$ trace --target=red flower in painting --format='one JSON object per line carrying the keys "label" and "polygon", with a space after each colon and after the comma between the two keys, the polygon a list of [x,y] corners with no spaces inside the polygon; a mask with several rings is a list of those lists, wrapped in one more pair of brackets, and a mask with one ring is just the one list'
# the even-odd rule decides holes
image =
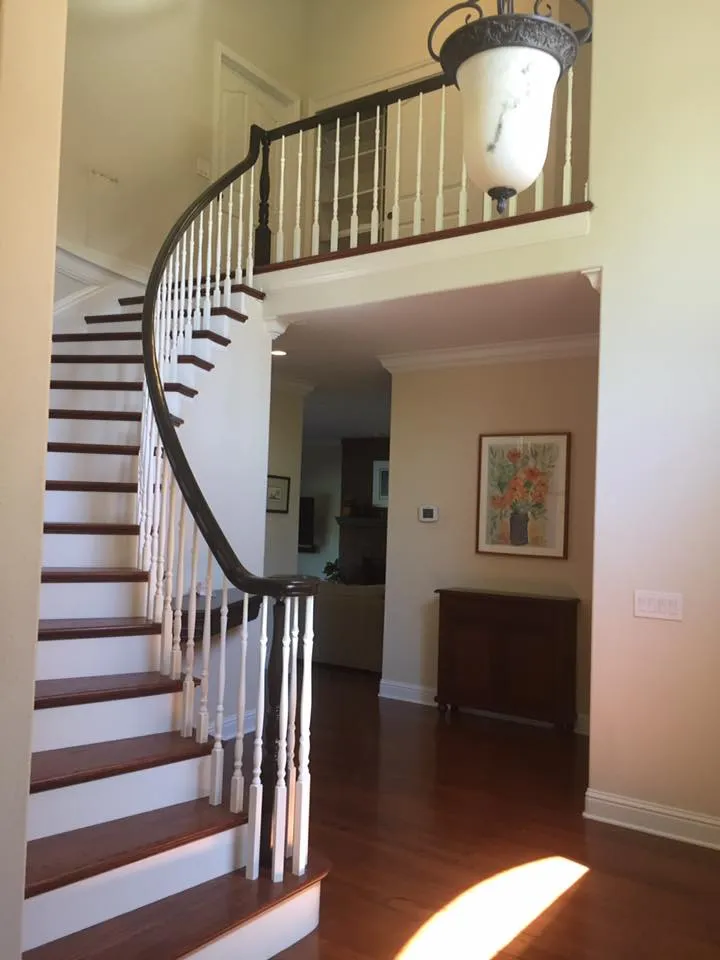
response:
{"label": "red flower in painting", "polygon": [[542,475],[541,471],[536,467],[532,466],[528,466],[525,471],[525,474],[528,481],[534,484]]}
{"label": "red flower in painting", "polygon": [[520,450],[516,449],[511,449],[507,454],[507,458],[512,464],[516,465],[522,458],[522,454]]}

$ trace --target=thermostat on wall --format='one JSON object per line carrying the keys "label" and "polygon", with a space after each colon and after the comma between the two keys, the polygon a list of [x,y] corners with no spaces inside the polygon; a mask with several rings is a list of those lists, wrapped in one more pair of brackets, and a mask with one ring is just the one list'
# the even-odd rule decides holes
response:
{"label": "thermostat on wall", "polygon": [[418,508],[418,518],[421,523],[434,523],[438,521],[439,517],[439,509],[435,506],[422,506]]}

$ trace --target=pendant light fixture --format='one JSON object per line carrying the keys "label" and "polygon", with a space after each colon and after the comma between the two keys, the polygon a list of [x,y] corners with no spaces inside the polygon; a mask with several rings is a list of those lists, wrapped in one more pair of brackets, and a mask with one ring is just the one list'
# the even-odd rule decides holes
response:
{"label": "pendant light fixture", "polygon": [[[551,8],[541,0],[534,1],[532,14],[515,13],[515,0],[497,0],[497,15],[485,16],[479,0],[468,0],[452,6],[436,20],[429,33],[428,46],[431,57],[440,63],[449,81],[456,84],[462,94],[464,150],[469,178],[496,202],[499,213],[505,212],[509,199],[531,186],[543,171],[548,151],[554,96],[559,79],[574,64],[581,45],[589,41],[592,34],[593,16],[587,0],[574,0],[587,15],[586,29],[576,31],[554,19]],[[463,10],[468,10],[464,25],[449,35],[437,53],[435,46],[437,31],[447,19]]]}

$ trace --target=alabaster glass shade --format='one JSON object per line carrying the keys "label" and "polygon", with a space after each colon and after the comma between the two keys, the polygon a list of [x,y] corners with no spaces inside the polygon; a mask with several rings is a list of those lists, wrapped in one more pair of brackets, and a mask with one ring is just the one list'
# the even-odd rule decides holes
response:
{"label": "alabaster glass shade", "polygon": [[554,57],[538,49],[518,46],[508,46],[484,51],[469,58],[457,70],[457,80],[463,104],[464,149],[469,178],[486,193],[493,188],[508,188],[519,193],[531,186],[539,176],[545,164],[548,150],[554,95],[560,75],[560,65]]}

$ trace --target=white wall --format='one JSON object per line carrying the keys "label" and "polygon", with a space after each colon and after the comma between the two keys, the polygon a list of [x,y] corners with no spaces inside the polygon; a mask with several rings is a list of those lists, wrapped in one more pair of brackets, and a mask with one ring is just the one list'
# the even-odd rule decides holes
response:
{"label": "white wall", "polygon": [[305,69],[303,3],[293,0],[171,0],[121,4],[112,0],[70,0],[63,131],[59,235],[64,244],[80,250],[89,248],[104,256],[149,267],[164,236],[186,205],[208,185],[196,173],[196,160],[212,156],[214,50],[217,39],[298,95],[303,94]]}
{"label": "white wall", "polygon": [[[418,695],[432,701],[437,685],[437,588],[470,587],[581,597],[578,657],[578,712],[585,715],[588,710],[597,383],[597,359],[589,358],[455,368],[394,374],[390,465],[392,481],[389,521],[383,680],[419,687]],[[518,432],[570,432],[572,436],[569,557],[567,561],[476,555],[478,436]],[[418,523],[417,509],[422,503],[439,506],[440,522],[430,525]]]}
{"label": "white wall", "polygon": [[25,819],[29,774],[35,650],[37,631],[52,308],[66,5],[62,0],[2,0],[0,7],[0,285],[0,353],[5,363],[0,385],[0,434],[3,446],[0,494],[0,609],[2,613],[0,656],[6,681],[0,701],[0,726],[5,732],[0,761],[0,955],[8,960],[18,960],[21,950],[21,922],[25,865]]}
{"label": "white wall", "polygon": [[266,514],[266,530],[265,575],[290,575],[298,572],[298,540],[302,453],[303,411],[308,388],[303,385],[276,381],[273,384],[270,411],[268,474],[290,478],[289,512],[285,514]]}
{"label": "white wall", "polygon": [[299,559],[299,573],[322,578],[326,563],[339,559],[339,527],[336,521],[341,512],[342,448],[339,441],[329,443],[306,443],[303,449],[301,496],[314,498],[315,520],[315,541],[318,551],[314,554],[300,554]]}

